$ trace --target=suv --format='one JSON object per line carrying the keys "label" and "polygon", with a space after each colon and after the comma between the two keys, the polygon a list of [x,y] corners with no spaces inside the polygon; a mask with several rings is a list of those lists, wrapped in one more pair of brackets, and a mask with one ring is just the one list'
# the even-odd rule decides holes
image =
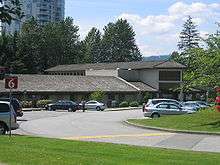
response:
{"label": "suv", "polygon": [[[23,116],[22,107],[19,101],[17,100],[19,99],[13,98],[12,97],[11,103],[15,112],[18,117],[22,117]],[[10,102],[10,98],[0,98],[0,101],[3,101]]]}
{"label": "suv", "polygon": [[12,105],[10,110],[10,103],[8,102],[0,101],[0,135],[5,134],[7,130],[8,132],[10,128],[10,114],[11,116],[11,129],[14,130],[18,128],[20,126],[17,123],[16,115],[14,110]]}

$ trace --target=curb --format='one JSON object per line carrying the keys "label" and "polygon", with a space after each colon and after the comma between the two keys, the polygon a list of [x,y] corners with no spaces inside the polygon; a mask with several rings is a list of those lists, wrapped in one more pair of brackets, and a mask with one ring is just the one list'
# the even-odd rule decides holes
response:
{"label": "curb", "polygon": [[132,123],[128,121],[123,121],[123,123],[127,124],[134,127],[145,129],[149,129],[153,130],[164,131],[174,133],[181,133],[190,134],[205,135],[215,135],[220,136],[220,132],[213,132],[197,131],[181,130],[170,129],[158,127],[145,126],[137,124]]}
{"label": "curb", "polygon": [[131,107],[127,108],[117,108],[113,109],[115,108],[109,109],[104,110],[107,112],[110,111],[119,111],[132,110],[139,110],[143,108],[141,107]]}

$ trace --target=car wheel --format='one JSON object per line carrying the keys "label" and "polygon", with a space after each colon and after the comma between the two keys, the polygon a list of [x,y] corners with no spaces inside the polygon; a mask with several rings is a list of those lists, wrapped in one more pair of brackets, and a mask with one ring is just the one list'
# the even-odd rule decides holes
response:
{"label": "car wheel", "polygon": [[0,123],[0,135],[4,135],[6,132],[6,127],[4,123]]}
{"label": "car wheel", "polygon": [[68,108],[68,112],[73,112],[72,108]]}
{"label": "car wheel", "polygon": [[96,106],[96,110],[99,111],[102,109],[98,106],[97,108]]}
{"label": "car wheel", "polygon": [[150,116],[153,118],[159,118],[161,116],[157,113],[155,113]]}

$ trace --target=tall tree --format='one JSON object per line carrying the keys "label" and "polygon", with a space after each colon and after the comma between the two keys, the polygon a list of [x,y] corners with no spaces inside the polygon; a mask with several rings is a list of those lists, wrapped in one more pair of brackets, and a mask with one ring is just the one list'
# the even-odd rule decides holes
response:
{"label": "tall tree", "polygon": [[93,27],[89,32],[82,43],[82,51],[84,55],[84,62],[87,63],[95,63],[99,62],[99,61],[101,54],[101,33],[97,28]]}
{"label": "tall tree", "polygon": [[109,23],[104,29],[104,34],[102,40],[102,58],[99,60],[102,62],[122,62],[137,61],[142,60],[142,56],[135,42],[135,33],[133,29],[127,21],[127,20],[120,19],[115,23]]}
{"label": "tall tree", "polygon": [[180,34],[180,40],[178,44],[178,48],[183,51],[186,51],[193,48],[198,48],[199,46],[199,39],[200,41],[199,33],[197,29],[197,27],[193,21],[192,22],[192,18],[193,17],[189,16],[185,23],[184,23],[182,32]]}
{"label": "tall tree", "polygon": [[38,73],[40,69],[39,70],[40,65],[39,67],[41,56],[41,43],[43,42],[42,37],[42,27],[38,24],[36,20],[32,19],[29,21],[24,23],[22,29],[20,33],[20,36],[18,40],[18,46],[17,57],[20,65],[21,62],[22,63],[25,65],[21,65],[25,68],[20,68],[21,71],[19,72],[26,73]]}

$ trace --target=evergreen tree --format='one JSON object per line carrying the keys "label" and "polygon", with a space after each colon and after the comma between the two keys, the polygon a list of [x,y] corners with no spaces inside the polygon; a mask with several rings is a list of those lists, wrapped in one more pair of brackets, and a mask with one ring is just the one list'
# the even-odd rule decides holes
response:
{"label": "evergreen tree", "polygon": [[180,40],[178,44],[178,46],[179,50],[186,51],[193,48],[198,48],[199,46],[199,41],[200,39],[198,30],[196,28],[198,27],[193,23],[192,19],[193,18],[189,16],[186,22],[184,23],[182,32],[180,34]]}
{"label": "evergreen tree", "polygon": [[101,61],[99,61],[101,54],[101,33],[97,28],[93,27],[89,32],[82,43],[82,49],[84,56],[84,62],[87,63],[96,63]]}
{"label": "evergreen tree", "polygon": [[109,23],[104,29],[104,34],[102,40],[102,56],[100,60],[100,62],[121,62],[138,61],[142,60],[142,56],[135,42],[135,33],[133,29],[127,21],[127,20],[120,19],[115,23]]}

